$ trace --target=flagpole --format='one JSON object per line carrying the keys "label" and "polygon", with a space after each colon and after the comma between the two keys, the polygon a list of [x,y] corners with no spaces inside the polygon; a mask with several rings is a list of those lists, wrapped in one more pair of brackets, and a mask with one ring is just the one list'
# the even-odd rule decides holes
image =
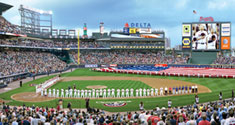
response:
{"label": "flagpole", "polygon": [[77,62],[79,66],[80,62],[80,47],[79,34],[79,28],[78,30],[78,37],[77,35],[78,43],[78,49],[77,47],[78,51],[78,56],[77,54],[78,57]]}

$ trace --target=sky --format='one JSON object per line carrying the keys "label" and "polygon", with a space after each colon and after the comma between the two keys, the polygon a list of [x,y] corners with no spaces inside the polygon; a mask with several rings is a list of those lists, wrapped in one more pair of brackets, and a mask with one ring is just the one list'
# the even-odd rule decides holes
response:
{"label": "sky", "polygon": [[[20,25],[20,17],[18,9],[21,4],[34,8],[40,9],[53,12],[53,29],[82,29],[85,22],[87,25],[88,31],[88,35],[92,35],[90,33],[99,31],[99,23],[104,21],[104,28],[105,32],[109,32],[111,30],[122,30],[125,23],[150,23],[153,30],[164,30],[166,34],[171,40],[171,46],[180,45],[182,40],[182,22],[198,22],[200,17],[200,16],[207,17],[213,17],[215,21],[223,22],[224,21],[230,21],[232,24],[232,30],[233,31],[235,30],[235,25],[233,25],[235,22],[235,18],[234,14],[235,10],[235,0],[0,0],[0,2],[6,3],[15,6],[3,14],[4,17],[12,23]],[[231,32],[231,38],[232,42],[231,45],[235,48],[235,43],[233,42],[235,39],[235,32]],[[197,14],[193,14],[193,10],[196,10]]]}

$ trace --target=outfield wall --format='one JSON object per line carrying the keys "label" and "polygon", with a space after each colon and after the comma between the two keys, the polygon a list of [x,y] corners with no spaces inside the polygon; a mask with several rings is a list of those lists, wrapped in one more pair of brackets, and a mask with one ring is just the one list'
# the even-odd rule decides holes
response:
{"label": "outfield wall", "polygon": [[192,52],[191,61],[192,64],[211,64],[215,61],[217,56],[217,52]]}

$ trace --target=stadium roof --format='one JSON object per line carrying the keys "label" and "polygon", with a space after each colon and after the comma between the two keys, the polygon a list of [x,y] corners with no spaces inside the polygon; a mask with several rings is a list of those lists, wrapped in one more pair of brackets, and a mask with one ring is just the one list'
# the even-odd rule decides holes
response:
{"label": "stadium roof", "polygon": [[0,2],[0,15],[3,15],[1,14],[12,7],[14,6]]}

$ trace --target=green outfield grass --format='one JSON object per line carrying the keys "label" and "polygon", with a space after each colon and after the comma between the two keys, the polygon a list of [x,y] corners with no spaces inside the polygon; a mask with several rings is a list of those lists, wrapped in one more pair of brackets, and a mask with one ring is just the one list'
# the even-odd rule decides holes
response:
{"label": "green outfield grass", "polygon": [[[235,88],[235,79],[208,78],[178,77],[173,77],[141,75],[125,74],[107,73],[90,71],[89,69],[78,69],[73,72],[62,74],[63,77],[78,76],[117,76],[140,77],[144,77],[159,78],[179,80],[186,81],[206,86],[213,92],[207,93],[199,94],[200,102],[206,102],[218,100],[219,96],[219,92],[222,91],[223,93],[223,98],[231,98],[231,90]],[[186,105],[193,104],[194,100],[194,95],[182,95],[180,96],[158,97],[153,98],[131,99],[93,99],[89,102],[91,107],[98,108],[113,112],[128,111],[134,111],[139,109],[138,104],[143,100],[145,109],[153,109],[157,105],[161,107],[167,107],[167,103],[168,99],[171,99],[173,103],[173,106],[181,106]],[[12,100],[10,96],[16,93],[27,92],[35,92],[35,87],[30,87],[29,84],[38,84],[54,76],[49,76],[31,81],[23,85],[23,87],[1,94],[0,93],[0,98],[12,101],[7,104],[14,105],[20,105],[25,104],[29,106],[33,104],[40,106],[55,107],[58,101],[58,99],[46,102],[34,103],[26,103]],[[64,99],[64,108],[68,104],[66,103],[71,102],[73,108],[85,108],[85,101],[82,99]],[[111,101],[126,101],[127,105],[123,107],[119,107],[115,108],[111,107],[107,107],[103,105],[103,102],[107,102],[106,101],[110,102]],[[138,81],[120,80],[115,80],[111,81],[120,84],[123,82],[123,84],[132,84],[136,82],[136,84],[145,84]],[[95,81],[87,81],[83,81],[85,84],[80,86],[81,88],[86,86],[88,84],[97,84],[93,82]],[[53,86],[51,86],[57,88],[67,87],[63,85],[64,81]],[[80,83],[80,81],[76,81],[72,82],[64,83],[73,85],[76,82]],[[109,88],[110,81],[105,81]]]}
{"label": "green outfield grass", "polygon": [[49,88],[52,89],[63,89],[61,88],[66,89],[70,86],[71,87],[73,87],[75,83],[76,87],[76,89],[89,89],[85,87],[90,86],[98,85],[107,86],[107,89],[112,89],[112,88],[116,89],[121,88],[125,89],[130,88],[136,89],[143,88],[151,88],[151,87],[140,81],[124,80],[99,80],[95,81],[89,80],[72,80],[74,81],[63,82],[59,82],[51,87]]}

